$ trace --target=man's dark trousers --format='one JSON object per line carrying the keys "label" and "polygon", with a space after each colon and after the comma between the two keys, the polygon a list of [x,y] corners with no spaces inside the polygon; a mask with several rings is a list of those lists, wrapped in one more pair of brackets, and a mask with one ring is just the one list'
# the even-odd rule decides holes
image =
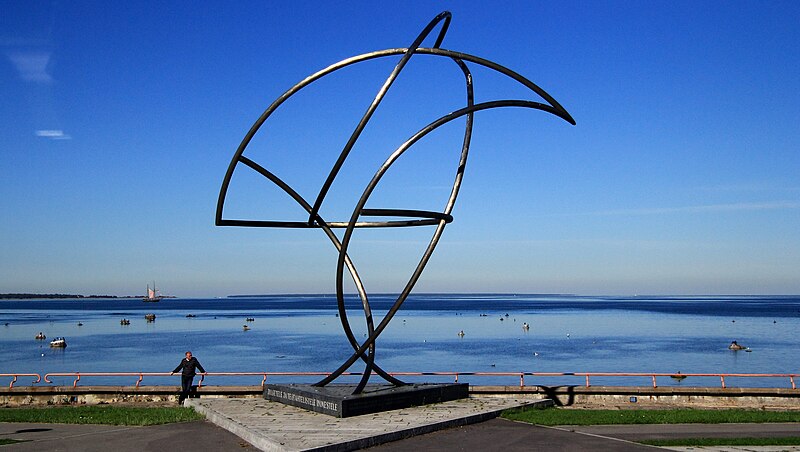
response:
{"label": "man's dark trousers", "polygon": [[192,389],[192,385],[194,376],[192,375],[181,375],[181,393],[179,397],[179,404],[182,404],[184,400],[188,397]]}

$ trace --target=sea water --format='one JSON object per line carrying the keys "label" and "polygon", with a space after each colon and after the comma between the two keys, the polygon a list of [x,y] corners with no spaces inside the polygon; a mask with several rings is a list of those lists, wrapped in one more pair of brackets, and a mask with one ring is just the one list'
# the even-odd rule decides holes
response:
{"label": "sea water", "polygon": [[[800,330],[800,297],[723,297],[590,297],[550,295],[472,294],[444,295],[411,295],[376,341],[376,363],[387,372],[522,372],[797,373],[800,359],[796,333]],[[353,353],[342,330],[335,297],[328,295],[275,295],[210,299],[165,299],[156,304],[134,299],[0,300],[0,373],[111,372],[169,372],[176,367],[186,350],[191,350],[208,372],[331,372]],[[367,331],[360,300],[348,296],[346,313],[356,338],[363,341]],[[727,386],[790,387],[789,379],[738,378],[726,378]],[[692,377],[682,381],[660,376],[658,385],[720,386],[719,377]],[[458,381],[476,384],[519,384],[519,376],[460,376]],[[371,296],[370,303],[376,326],[392,306],[393,295]],[[650,377],[592,377],[592,384],[650,385]],[[527,377],[525,384],[585,384],[582,377]],[[203,384],[260,384],[261,377],[208,377]],[[83,377],[79,384],[134,384],[137,377]],[[177,384],[175,377],[147,377],[142,384]],[[312,381],[317,377],[269,377],[269,382]],[[66,349],[49,348],[49,340],[62,335],[68,342]],[[453,377],[402,377],[411,381],[452,381]],[[727,347],[733,339],[751,351],[731,351]],[[54,384],[72,384],[74,377],[53,377]],[[49,338],[43,342],[33,339],[40,330]],[[154,322],[145,321],[145,313],[157,314]],[[350,369],[356,373],[364,368],[357,364]],[[122,318],[130,319],[130,325],[120,325]]]}

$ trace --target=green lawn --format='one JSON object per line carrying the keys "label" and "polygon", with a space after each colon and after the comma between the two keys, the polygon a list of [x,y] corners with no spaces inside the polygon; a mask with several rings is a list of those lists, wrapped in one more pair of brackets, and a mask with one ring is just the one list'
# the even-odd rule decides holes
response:
{"label": "green lawn", "polygon": [[734,409],[716,410],[675,409],[671,410],[591,410],[550,408],[548,409],[525,409],[509,410],[503,413],[502,417],[513,420],[548,426],[557,425],[599,425],[622,424],[667,424],[690,423],[757,423],[780,422],[800,422],[800,411],[769,411]]}
{"label": "green lawn", "polygon": [[[591,410],[554,408],[542,409],[521,409],[504,411],[502,418],[546,426],[563,425],[592,425],[706,423],[712,424],[735,423],[800,422],[800,411],[768,411],[735,409],[721,410],[702,410],[684,409],[662,410]],[[642,440],[637,442],[657,446],[781,446],[800,445],[800,437],[778,437],[776,438],[686,438],[663,440]]]}
{"label": "green lawn", "polygon": [[704,446],[708,447],[715,446],[785,446],[800,445],[800,437],[776,437],[774,438],[690,438],[678,439],[656,440],[640,440],[636,442],[650,445],[671,447],[694,446]]}
{"label": "green lawn", "polygon": [[204,419],[203,415],[191,409],[176,407],[123,407],[107,406],[75,406],[32,408],[0,408],[0,422],[60,423],[75,424],[141,425],[152,425],[199,420]]}

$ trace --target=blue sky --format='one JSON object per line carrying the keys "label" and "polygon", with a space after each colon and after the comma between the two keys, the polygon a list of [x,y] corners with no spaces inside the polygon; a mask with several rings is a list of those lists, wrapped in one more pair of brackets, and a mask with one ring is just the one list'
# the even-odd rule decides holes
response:
{"label": "blue sky", "polygon": [[[470,157],[454,216],[415,291],[615,294],[800,294],[800,5],[796,2],[622,2],[237,2],[233,7],[211,2],[25,2],[0,0],[0,196],[0,292],[43,292],[137,294],[153,279],[166,295],[213,296],[244,293],[333,292],[336,253],[321,231],[214,227],[214,213],[219,187],[230,159],[246,131],[273,100],[304,77],[342,59],[375,50],[406,47],[438,12],[451,10],[454,18],[442,47],[491,59],[528,77],[557,99],[577,121],[576,127],[545,113],[515,108],[477,113]],[[294,97],[264,126],[246,154],[273,170],[311,200],[351,131],[397,60],[385,59],[348,67]],[[392,150],[427,122],[463,106],[463,87],[452,61],[416,55],[402,73],[352,153],[322,212],[325,219],[346,219],[369,178]],[[440,129],[393,168],[375,196],[375,207],[442,210],[455,171],[463,122]],[[351,253],[369,292],[394,292],[403,286],[432,234],[432,228],[357,231]],[[226,206],[226,217],[255,219],[298,219],[302,214],[256,176],[238,170]],[[540,99],[494,72],[474,68],[477,101],[511,98]]]}

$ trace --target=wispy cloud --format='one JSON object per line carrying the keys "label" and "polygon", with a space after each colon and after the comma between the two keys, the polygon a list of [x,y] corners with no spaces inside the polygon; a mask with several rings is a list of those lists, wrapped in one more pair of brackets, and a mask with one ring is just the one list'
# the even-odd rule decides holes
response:
{"label": "wispy cloud", "polygon": [[794,209],[800,208],[800,202],[796,201],[772,201],[774,202],[751,203],[742,203],[720,204],[693,206],[652,208],[626,209],[600,211],[587,213],[586,215],[599,216],[645,215],[673,214],[674,213],[704,213],[725,212],[748,211],[779,210]]}
{"label": "wispy cloud", "polygon": [[702,191],[719,193],[720,192],[755,192],[778,191],[800,191],[800,185],[781,185],[774,182],[752,182],[754,183],[732,184],[727,184],[696,187]]}
{"label": "wispy cloud", "polygon": [[63,130],[36,130],[35,132],[36,136],[50,139],[55,140],[69,140],[73,138],[69,135],[64,133]]}
{"label": "wispy cloud", "polygon": [[28,52],[12,52],[8,53],[8,57],[14,66],[22,80],[30,82],[45,84],[49,84],[53,82],[53,78],[48,72],[48,67],[50,63],[51,53],[46,51],[32,51]]}

